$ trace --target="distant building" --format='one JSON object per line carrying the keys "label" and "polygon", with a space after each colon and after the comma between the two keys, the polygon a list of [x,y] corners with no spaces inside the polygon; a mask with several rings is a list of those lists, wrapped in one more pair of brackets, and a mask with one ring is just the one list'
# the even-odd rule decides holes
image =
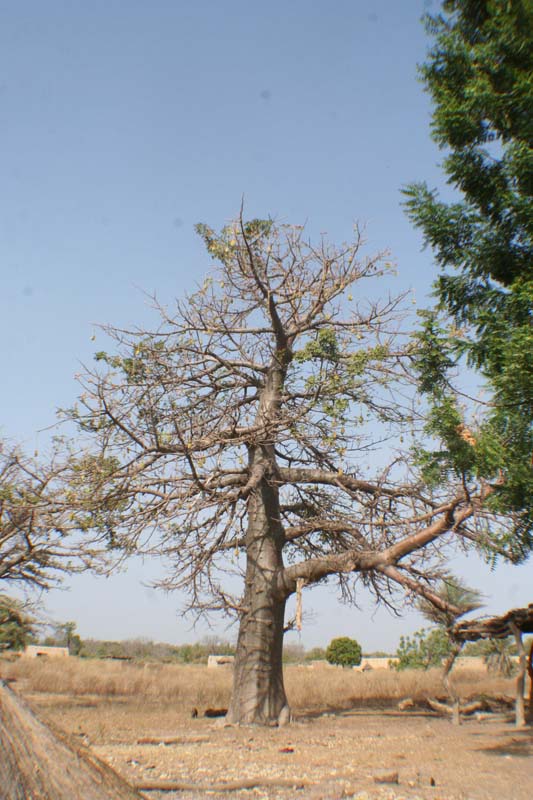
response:
{"label": "distant building", "polygon": [[353,669],[360,672],[364,672],[372,670],[384,670],[391,669],[398,661],[398,659],[393,657],[363,657],[361,661],[360,665],[353,667]]}
{"label": "distant building", "polygon": [[208,658],[207,668],[215,668],[233,666],[234,662],[234,655],[209,655]]}
{"label": "distant building", "polygon": [[69,657],[69,652],[68,647],[62,647],[38,645],[30,645],[25,648],[23,655],[30,658],[49,658],[62,658]]}

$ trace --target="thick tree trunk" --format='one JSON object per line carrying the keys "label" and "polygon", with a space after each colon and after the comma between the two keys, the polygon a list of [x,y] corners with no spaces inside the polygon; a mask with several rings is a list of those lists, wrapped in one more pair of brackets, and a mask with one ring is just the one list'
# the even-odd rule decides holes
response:
{"label": "thick tree trunk", "polygon": [[243,724],[273,725],[282,724],[289,721],[289,711],[283,681],[282,659],[285,601],[274,600],[267,592],[260,591],[254,594],[253,588],[249,595],[251,606],[241,619],[234,669],[232,697],[227,717],[228,722]]}
{"label": "thick tree trunk", "polygon": [[[249,499],[249,522],[246,540],[247,550],[247,562],[245,588],[234,669],[233,693],[227,718],[231,723],[269,725],[282,724],[290,718],[284,687],[282,661],[285,604],[286,598],[276,593],[275,589],[277,572],[283,567],[282,554],[284,532],[279,519],[279,501],[276,487],[264,477]],[[252,457],[251,461],[268,461],[268,456],[259,449]]]}
{"label": "thick tree trunk", "polygon": [[89,752],[73,745],[65,735],[58,731],[54,732],[38,719],[27,704],[0,681],[0,797],[4,800],[28,800],[32,798],[43,800],[74,800],[79,797],[85,800],[139,800],[142,796],[105,764]]}

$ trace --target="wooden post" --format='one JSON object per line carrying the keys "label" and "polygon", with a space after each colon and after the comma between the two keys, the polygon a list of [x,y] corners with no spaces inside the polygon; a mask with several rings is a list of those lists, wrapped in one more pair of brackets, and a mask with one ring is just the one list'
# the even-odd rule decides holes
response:
{"label": "wooden post", "polygon": [[527,712],[527,721],[533,725],[533,640],[529,649],[529,654],[527,660],[527,672],[529,676],[529,702]]}
{"label": "wooden post", "polygon": [[461,721],[460,716],[460,698],[450,681],[450,674],[453,666],[463,646],[463,642],[452,641],[452,648],[450,653],[445,662],[442,678],[444,686],[449,697],[452,702],[452,724],[456,725],[460,725]]}
{"label": "wooden post", "polygon": [[522,635],[520,630],[514,622],[510,622],[509,626],[514,635],[519,655],[519,670],[516,681],[515,719],[516,727],[524,727],[526,723],[524,703],[525,678],[527,667],[527,661],[525,651],[522,640]]}
{"label": "wooden post", "polygon": [[73,800],[78,797],[93,800],[140,800],[143,796],[132,787],[107,765],[86,750],[72,744],[67,735],[52,729],[39,720],[27,703],[11,690],[4,682],[0,681],[0,795],[3,800],[20,800],[24,798],[38,798],[42,800]]}

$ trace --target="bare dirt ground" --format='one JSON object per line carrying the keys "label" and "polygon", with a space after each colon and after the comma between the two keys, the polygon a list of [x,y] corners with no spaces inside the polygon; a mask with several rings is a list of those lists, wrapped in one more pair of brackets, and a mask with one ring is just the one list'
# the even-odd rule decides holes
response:
{"label": "bare dirt ground", "polygon": [[[279,729],[222,727],[221,722],[203,718],[190,719],[190,710],[169,702],[139,702],[129,698],[75,697],[47,694],[27,694],[27,699],[44,719],[73,735],[76,741],[87,746],[134,785],[143,786],[159,781],[180,783],[181,791],[156,792],[143,790],[147,797],[159,800],[197,800],[201,798],[237,800],[266,798],[332,800],[343,797],[441,800],[530,800],[533,796],[533,728],[517,729],[501,717],[484,721],[468,720],[458,727],[429,712],[399,712],[396,708],[348,710],[334,714],[300,713],[292,725]],[[398,773],[398,783],[376,783],[373,776],[383,771]],[[248,788],[221,791],[219,785],[247,782]],[[139,744],[140,739],[168,740],[166,744]]]}

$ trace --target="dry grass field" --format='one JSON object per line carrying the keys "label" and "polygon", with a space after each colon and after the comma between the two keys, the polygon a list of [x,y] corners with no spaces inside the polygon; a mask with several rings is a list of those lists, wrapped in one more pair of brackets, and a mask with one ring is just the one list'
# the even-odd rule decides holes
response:
{"label": "dry grass field", "polygon": [[[162,792],[143,789],[146,797],[163,800],[214,798],[233,800],[268,798],[332,799],[344,797],[379,798],[422,798],[426,800],[527,800],[533,795],[533,738],[531,729],[518,731],[504,713],[480,720],[471,717],[458,727],[426,708],[426,697],[444,696],[439,672],[360,672],[324,667],[288,666],[285,683],[296,721],[288,728],[268,729],[223,727],[222,721],[203,718],[204,709],[227,707],[231,681],[231,670],[166,664],[140,664],[111,661],[85,661],[72,658],[55,661],[20,659],[12,663],[0,661],[0,677],[14,679],[13,688],[25,697],[44,719],[74,736],[75,741],[90,748],[136,786],[144,787],[163,782],[181,786],[180,790]],[[453,677],[459,694],[465,700],[481,696],[494,697],[514,694],[513,681],[465,671]],[[373,778],[381,769],[398,773],[398,784],[376,784]],[[398,701],[410,696],[416,705],[405,712],[398,711]],[[191,719],[191,708],[198,708],[198,719]]]}
{"label": "dry grass field", "polygon": [[[150,701],[171,701],[182,706],[187,714],[192,707],[227,707],[231,686],[231,670],[226,668],[208,670],[203,666],[197,666],[151,663],[141,664],[118,661],[87,660],[72,658],[60,662],[56,660],[20,658],[13,662],[5,662],[1,669],[3,678],[15,679],[24,692],[82,696],[93,695],[104,697],[133,697]],[[286,686],[291,706],[296,713],[304,711],[351,708],[355,705],[389,705],[407,697],[417,701],[443,693],[439,670],[396,672],[392,670],[378,670],[365,673],[325,666],[290,666],[286,668]],[[455,684],[461,697],[466,699],[479,694],[491,695],[514,692],[512,681],[481,673],[465,670],[455,674]]]}

